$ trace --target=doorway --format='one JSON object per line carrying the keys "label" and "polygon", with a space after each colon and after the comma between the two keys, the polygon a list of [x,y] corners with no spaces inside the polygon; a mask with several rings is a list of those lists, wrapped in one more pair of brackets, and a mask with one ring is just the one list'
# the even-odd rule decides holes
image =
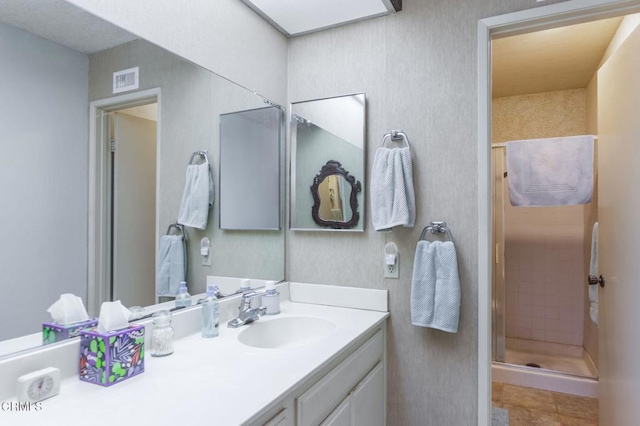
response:
{"label": "doorway", "polygon": [[109,184],[107,205],[110,213],[109,226],[110,231],[109,246],[109,279],[107,283],[111,300],[120,300],[124,306],[148,306],[156,303],[155,290],[156,191],[157,129],[157,103],[153,103],[111,111],[107,114],[110,131],[110,157],[107,180]]}
{"label": "doorway", "polygon": [[[501,268],[496,268],[496,258],[501,258],[494,241],[501,238],[495,223],[504,223],[504,218],[495,218],[504,212],[497,204],[496,196],[506,197],[499,187],[506,183],[490,165],[500,163],[499,159],[503,154],[492,153],[491,142],[495,142],[492,130],[491,41],[501,38],[609,18],[638,12],[640,1],[570,1],[554,5],[486,19],[479,21],[479,219],[479,425],[490,424],[491,394],[491,360],[495,352],[496,341],[492,339],[496,326],[494,321],[496,305],[502,304],[504,310],[506,302],[492,297],[497,291],[495,277],[500,278]],[[611,360],[626,361],[627,357],[609,346],[615,343],[620,348],[630,345],[618,340],[624,333],[620,329],[607,337],[607,344],[600,347],[601,362],[605,357],[602,370],[601,396],[606,395],[601,401],[601,424],[631,424],[640,421],[640,415],[629,400],[636,398],[639,391],[635,364],[626,362],[624,369],[618,362],[612,369]],[[615,309],[627,305],[622,301],[612,310],[610,294],[615,294],[618,300],[621,289],[614,289],[612,284],[605,292],[609,315],[606,322],[619,324],[618,315],[627,309]],[[611,228],[604,236],[609,245],[613,240],[616,247],[621,244],[612,237],[618,234]],[[608,135],[604,138],[600,135],[599,144],[610,143],[618,138]],[[627,274],[630,267],[620,267],[614,271]],[[617,276],[616,285],[629,287]],[[605,157],[607,161],[599,166],[612,164],[611,157]],[[608,177],[613,174],[611,167],[606,167]],[[531,329],[530,324],[523,321],[524,329]],[[626,232],[636,233],[631,225]],[[637,294],[635,290],[630,289],[628,294]],[[507,286],[508,274],[502,284]],[[600,325],[607,331],[612,327]],[[581,285],[586,289],[586,280]],[[612,252],[618,248],[610,246]],[[601,251],[604,244],[601,238]],[[626,215],[608,215],[612,217]],[[604,214],[599,217],[603,221]]]}
{"label": "doorway", "polygon": [[120,300],[124,306],[148,306],[156,303],[155,285],[156,257],[158,241],[157,210],[160,148],[160,88],[124,95],[91,103],[90,179],[89,258],[89,309],[98,314],[101,303],[105,301]]}

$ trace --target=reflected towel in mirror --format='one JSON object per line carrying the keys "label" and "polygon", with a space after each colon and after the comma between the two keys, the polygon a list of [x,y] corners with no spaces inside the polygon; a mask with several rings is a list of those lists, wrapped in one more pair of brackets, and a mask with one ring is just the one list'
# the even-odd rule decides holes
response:
{"label": "reflected towel in mirror", "polygon": [[183,240],[181,236],[173,235],[166,235],[161,237],[159,247],[157,266],[156,291],[157,296],[177,296],[179,292],[180,283],[185,280],[185,261]]}
{"label": "reflected towel in mirror", "polygon": [[178,223],[190,227],[201,229],[206,229],[210,207],[212,206],[214,199],[213,179],[211,173],[208,161],[206,161],[202,164],[194,165],[188,165],[186,173],[186,180],[178,218]]}

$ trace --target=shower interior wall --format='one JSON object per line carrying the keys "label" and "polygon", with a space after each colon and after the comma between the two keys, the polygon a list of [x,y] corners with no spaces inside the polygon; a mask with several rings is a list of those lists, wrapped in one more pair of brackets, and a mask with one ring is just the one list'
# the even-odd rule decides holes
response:
{"label": "shower interior wall", "polygon": [[[534,208],[516,208],[511,206],[505,193],[505,264],[506,286],[506,336],[510,337],[579,346],[585,344],[585,313],[588,309],[585,280],[586,246],[591,243],[586,238],[587,221],[593,205]],[[493,99],[493,143],[524,139],[557,137],[587,134],[587,89],[573,89],[552,92],[497,98]]]}

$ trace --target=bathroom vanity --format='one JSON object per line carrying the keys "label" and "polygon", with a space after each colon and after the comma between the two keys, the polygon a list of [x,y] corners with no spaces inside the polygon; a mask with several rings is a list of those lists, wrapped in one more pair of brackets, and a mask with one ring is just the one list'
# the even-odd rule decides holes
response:
{"label": "bathroom vanity", "polygon": [[226,322],[237,315],[238,296],[222,300],[220,304],[220,336],[212,339],[200,338],[200,309],[196,307],[174,314],[176,337],[174,354],[163,358],[146,357],[145,373],[108,388],[79,381],[77,375],[79,342],[69,342],[0,362],[0,399],[9,400],[6,386],[15,383],[15,376],[52,365],[61,369],[63,376],[61,394],[41,403],[41,409],[28,412],[3,412],[0,417],[13,425],[64,424],[68,426],[89,422],[94,425],[132,424],[175,425],[185,421],[229,426],[246,425],[292,426],[321,425],[384,425],[386,414],[386,375],[385,362],[387,303],[387,291],[293,283],[284,283],[279,286],[283,301],[279,315],[261,317],[259,321],[236,329],[226,327]]}

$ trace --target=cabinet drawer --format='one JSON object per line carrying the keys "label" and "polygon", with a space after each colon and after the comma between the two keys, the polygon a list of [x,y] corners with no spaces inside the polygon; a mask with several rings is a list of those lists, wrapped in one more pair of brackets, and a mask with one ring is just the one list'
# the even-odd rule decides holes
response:
{"label": "cabinet drawer", "polygon": [[306,392],[297,399],[297,417],[296,422],[297,426],[307,426],[318,425],[351,391],[373,368],[382,358],[384,350],[383,332],[379,331],[369,340]]}

